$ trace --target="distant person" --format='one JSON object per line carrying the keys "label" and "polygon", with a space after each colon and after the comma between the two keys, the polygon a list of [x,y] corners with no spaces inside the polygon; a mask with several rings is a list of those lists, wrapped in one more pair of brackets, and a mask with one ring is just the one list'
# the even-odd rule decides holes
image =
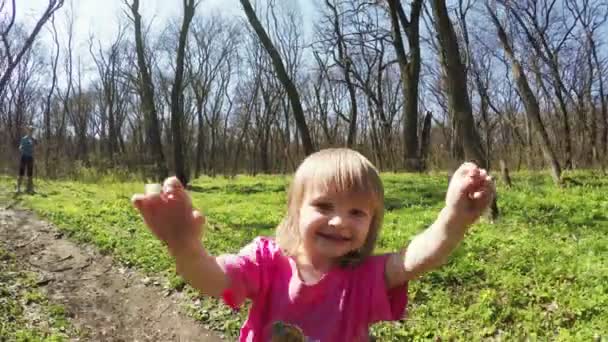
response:
{"label": "distant person", "polygon": [[21,138],[19,146],[20,155],[20,159],[19,174],[17,185],[17,192],[21,192],[21,187],[24,174],[27,172],[27,193],[34,193],[33,182],[34,152],[34,147],[36,142],[34,138],[33,139],[34,128],[31,124],[26,127],[26,135]]}
{"label": "distant person", "polygon": [[155,193],[133,196],[133,202],[151,231],[164,242],[175,259],[178,273],[203,294],[220,297],[231,307],[238,308],[248,297],[253,302],[247,319],[240,331],[240,341],[369,341],[369,326],[380,321],[393,321],[402,319],[406,310],[408,282],[441,265],[462,240],[468,227],[476,221],[488,206],[495,193],[492,177],[472,163],[465,163],[455,172],[448,187],[445,205],[432,225],[413,239],[409,245],[393,253],[372,256],[382,223],[384,212],[384,190],[378,171],[363,155],[350,149],[340,148],[319,151],[307,157],[297,169],[288,195],[287,214],[277,228],[276,238],[258,237],[236,255],[211,256],[201,243],[202,228],[206,218],[198,211],[193,209],[190,198],[176,177],[169,178]]}

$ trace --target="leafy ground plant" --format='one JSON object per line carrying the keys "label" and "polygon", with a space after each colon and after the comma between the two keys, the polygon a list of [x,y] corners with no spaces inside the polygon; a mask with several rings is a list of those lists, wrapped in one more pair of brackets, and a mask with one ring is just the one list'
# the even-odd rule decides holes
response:
{"label": "leafy ground plant", "polygon": [[[508,190],[499,185],[499,205],[502,211],[500,219],[492,224],[483,219],[471,229],[463,243],[443,268],[409,284],[409,318],[400,322],[374,326],[374,334],[382,341],[441,339],[474,340],[498,339],[509,340],[603,340],[608,335],[608,246],[605,238],[608,232],[608,178],[592,172],[580,172],[567,175],[580,182],[559,189],[553,186],[548,175],[543,173],[518,173],[513,175],[514,187]],[[180,291],[185,285],[175,274],[172,262],[162,246],[147,231],[129,201],[131,194],[143,191],[143,185],[136,183],[87,183],[60,181],[53,182],[39,181],[37,195],[20,197],[23,204],[60,227],[73,239],[94,244],[125,264],[155,274],[163,274],[172,288]],[[236,252],[257,235],[272,235],[285,210],[286,190],[289,179],[281,176],[238,177],[234,178],[200,178],[194,182],[191,191],[194,204],[205,212],[209,222],[203,242],[212,253]],[[392,251],[404,247],[411,238],[431,223],[441,207],[446,186],[446,174],[437,173],[429,175],[384,174],[387,214],[376,252]],[[193,290],[184,288],[193,297],[188,310],[206,325],[234,339],[246,313],[246,307],[237,314],[213,299],[199,298]],[[10,179],[5,178],[2,185],[6,187]]]}
{"label": "leafy ground plant", "polygon": [[73,332],[63,307],[49,302],[43,290],[39,285],[39,278],[33,273],[22,271],[15,257],[0,244],[0,341],[66,341]]}

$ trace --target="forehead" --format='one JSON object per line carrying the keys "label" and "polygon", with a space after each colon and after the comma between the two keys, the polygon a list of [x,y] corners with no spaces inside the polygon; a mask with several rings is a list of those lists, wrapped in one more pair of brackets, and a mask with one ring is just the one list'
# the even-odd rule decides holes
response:
{"label": "forehead", "polygon": [[368,189],[358,189],[354,188],[348,189],[341,189],[334,186],[329,186],[325,184],[310,184],[304,192],[304,198],[309,201],[321,199],[344,202],[344,203],[348,203],[354,206],[371,208],[376,207],[378,200],[378,196]]}

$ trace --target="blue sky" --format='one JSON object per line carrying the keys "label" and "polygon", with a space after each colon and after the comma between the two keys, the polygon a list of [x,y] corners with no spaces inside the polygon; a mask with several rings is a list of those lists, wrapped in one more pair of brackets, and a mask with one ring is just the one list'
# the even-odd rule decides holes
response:
{"label": "blue sky", "polygon": [[[110,46],[115,39],[119,21],[127,22],[124,11],[128,9],[123,0],[65,0],[64,6],[56,14],[56,25],[62,50],[67,44],[67,22],[71,7],[73,7],[74,19],[74,54],[75,62],[79,57],[85,72],[84,81],[86,83],[96,77],[95,72],[91,74],[87,72],[93,70],[93,60],[89,52],[89,39],[91,35],[104,46]],[[176,18],[181,21],[183,10],[183,0],[140,0],[140,11],[145,25],[152,23],[151,30],[158,32],[166,27],[167,21]],[[16,0],[17,16],[17,22],[24,23],[29,33],[48,4],[48,0]],[[201,0],[197,9],[197,15],[204,15],[218,13],[227,16],[245,16],[239,0]],[[305,35],[312,30],[312,14],[315,0],[275,0],[278,1],[296,1],[303,16]],[[52,36],[48,26],[39,33],[38,39],[49,47],[53,47]],[[257,0],[263,3],[267,0]],[[127,0],[130,4],[133,0]]]}
{"label": "blue sky", "polygon": [[[103,42],[108,42],[112,40],[116,32],[119,18],[124,16],[123,12],[126,7],[123,0],[72,0],[74,8],[76,40],[79,44],[85,42],[91,33]],[[181,17],[182,9],[182,0],[140,0],[140,11],[146,23],[153,20],[153,24],[163,28],[169,18]],[[224,15],[243,15],[239,0],[201,0],[196,13],[202,14],[213,12],[219,12]],[[26,23],[31,26],[40,15],[48,3],[48,0],[17,0],[17,21]],[[302,11],[305,21],[312,17],[313,1],[309,0],[276,0],[280,1],[297,1]],[[70,0],[65,0],[65,5],[57,16],[57,26],[62,34],[70,4]],[[42,32],[41,39],[45,40],[49,39],[48,32]]]}

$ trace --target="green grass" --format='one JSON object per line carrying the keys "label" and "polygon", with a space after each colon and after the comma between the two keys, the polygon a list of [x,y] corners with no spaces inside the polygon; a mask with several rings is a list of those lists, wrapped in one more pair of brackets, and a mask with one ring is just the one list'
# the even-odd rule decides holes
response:
{"label": "green grass", "polygon": [[[494,225],[483,220],[472,228],[464,241],[445,266],[410,284],[409,318],[403,322],[380,324],[373,328],[380,340],[424,340],[439,336],[443,339],[476,340],[497,337],[508,340],[591,340],[608,338],[608,179],[592,172],[577,172],[567,174],[582,184],[563,188],[554,187],[548,174],[520,173],[513,175],[514,187],[508,190],[499,185],[499,205],[503,214]],[[169,284],[178,289],[184,285],[175,275],[170,257],[145,228],[129,201],[131,194],[142,191],[143,185],[136,183],[39,182],[37,195],[21,197],[22,203],[57,225],[77,241],[93,243],[125,264],[135,266],[147,272],[165,275]],[[195,181],[192,193],[194,205],[204,211],[210,221],[203,242],[212,253],[235,252],[256,236],[272,235],[285,210],[287,177],[276,176],[240,177],[235,179],[217,178],[202,178]],[[416,234],[432,223],[443,203],[447,175],[384,174],[387,214],[377,248],[379,252],[401,249]],[[197,298],[194,294],[189,311],[208,326],[234,338],[246,312],[236,314],[213,299]],[[10,181],[5,177],[0,184],[7,189]]]}
{"label": "green grass", "polygon": [[39,341],[56,342],[69,340],[69,335],[76,333],[71,326],[63,306],[51,303],[47,298],[43,290],[39,288],[36,274],[18,269],[16,258],[0,245],[0,341],[26,341],[30,342]]}

